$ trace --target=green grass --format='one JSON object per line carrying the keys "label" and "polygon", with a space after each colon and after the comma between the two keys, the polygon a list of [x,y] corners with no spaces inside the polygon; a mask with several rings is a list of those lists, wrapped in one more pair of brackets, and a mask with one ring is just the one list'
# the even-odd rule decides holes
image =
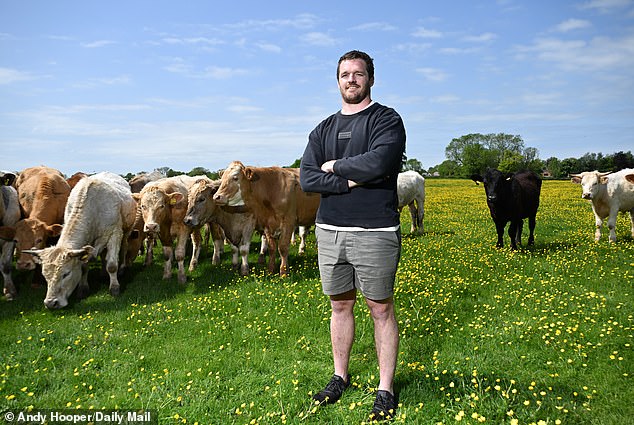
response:
{"label": "green grass", "polygon": [[[403,213],[403,254],[397,278],[396,302],[401,341],[395,386],[400,396],[397,423],[442,424],[621,424],[634,423],[634,382],[633,323],[634,247],[628,216],[619,216],[616,245],[594,241],[594,220],[589,203],[580,199],[580,188],[567,182],[544,181],[534,247],[511,251],[494,247],[496,236],[481,187],[465,180],[428,180],[424,235],[409,235],[409,214]],[[356,306],[357,332],[351,360],[352,386],[337,404],[316,409],[309,397],[327,382],[332,372],[329,332],[329,303],[321,291],[313,237],[304,256],[291,255],[289,279],[268,275],[262,267],[254,267],[252,276],[241,278],[231,269],[229,256],[216,268],[206,255],[185,286],[162,278],[162,258],[146,269],[140,257],[122,280],[122,295],[113,300],[96,268],[91,271],[91,296],[60,311],[48,311],[43,307],[44,288],[32,289],[17,272],[18,300],[0,302],[0,409],[152,409],[158,412],[160,423],[215,424],[347,424],[364,422],[371,408],[378,379],[371,318],[362,301]],[[250,262],[256,262],[258,244],[254,244]]]}

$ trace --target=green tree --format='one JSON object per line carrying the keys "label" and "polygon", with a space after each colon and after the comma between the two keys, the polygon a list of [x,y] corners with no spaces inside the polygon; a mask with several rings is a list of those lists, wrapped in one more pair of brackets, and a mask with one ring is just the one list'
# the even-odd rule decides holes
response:
{"label": "green tree", "polygon": [[419,173],[420,174],[424,174],[425,172],[420,161],[414,158],[410,158],[412,159],[407,159],[404,165],[403,166],[402,171],[415,171]]}
{"label": "green tree", "polygon": [[459,164],[452,160],[446,160],[437,166],[436,165],[436,170],[441,177],[458,177],[461,167]]}

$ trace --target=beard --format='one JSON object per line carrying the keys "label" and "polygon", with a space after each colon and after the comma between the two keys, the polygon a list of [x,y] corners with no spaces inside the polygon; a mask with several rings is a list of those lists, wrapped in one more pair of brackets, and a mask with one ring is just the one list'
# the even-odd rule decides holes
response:
{"label": "beard", "polygon": [[[370,92],[370,87],[368,86],[351,85],[347,85],[343,88],[340,87],[340,91],[343,99],[346,103],[351,104],[357,104],[364,100],[365,98],[369,96]],[[358,90],[351,93],[346,90],[351,87],[357,87]]]}

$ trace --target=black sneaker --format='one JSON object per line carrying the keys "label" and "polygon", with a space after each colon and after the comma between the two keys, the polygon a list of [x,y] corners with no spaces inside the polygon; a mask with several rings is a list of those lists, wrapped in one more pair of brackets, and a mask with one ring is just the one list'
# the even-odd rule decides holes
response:
{"label": "black sneaker", "polygon": [[370,422],[390,420],[395,417],[395,412],[397,407],[394,395],[388,391],[382,390],[378,390],[375,401],[369,418]]}
{"label": "black sneaker", "polygon": [[349,386],[351,377],[348,373],[347,382],[344,381],[343,378],[337,375],[333,375],[330,381],[323,390],[315,394],[312,398],[320,404],[332,404],[338,401],[342,394],[345,389]]}

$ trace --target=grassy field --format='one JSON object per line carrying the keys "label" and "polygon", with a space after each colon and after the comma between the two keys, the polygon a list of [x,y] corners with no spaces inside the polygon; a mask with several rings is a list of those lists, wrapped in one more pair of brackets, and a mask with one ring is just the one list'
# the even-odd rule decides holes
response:
{"label": "grassy field", "polygon": [[[396,382],[400,405],[395,422],[411,424],[634,424],[634,241],[630,234],[629,216],[619,215],[616,244],[593,241],[594,219],[589,202],[580,199],[580,187],[567,182],[544,181],[534,247],[512,252],[509,248],[495,249],[496,234],[486,206],[483,187],[464,180],[428,180],[424,235],[409,235],[409,216],[403,212],[403,254],[397,278],[396,301],[401,340]],[[28,409],[151,409],[157,412],[160,424],[363,424],[371,408],[378,379],[371,318],[363,302],[356,304],[357,332],[351,360],[352,385],[337,404],[316,408],[309,397],[327,382],[332,372],[329,333],[329,303],[321,292],[313,236],[304,257],[291,253],[289,278],[267,275],[262,267],[254,267],[252,276],[241,278],[231,268],[228,255],[221,266],[213,267],[207,254],[184,287],[175,280],[162,280],[162,258],[157,254],[155,264],[145,269],[140,257],[122,280],[123,294],[113,300],[96,267],[91,273],[91,296],[60,311],[47,311],[42,303],[46,291],[20,282],[26,276],[17,274],[19,299],[0,303],[0,411]],[[257,243],[251,257],[256,260]]]}

